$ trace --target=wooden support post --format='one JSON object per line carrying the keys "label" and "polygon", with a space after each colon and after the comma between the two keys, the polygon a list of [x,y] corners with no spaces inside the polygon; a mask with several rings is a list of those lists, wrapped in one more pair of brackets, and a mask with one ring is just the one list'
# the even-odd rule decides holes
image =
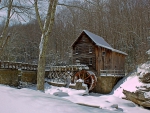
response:
{"label": "wooden support post", "polygon": [[115,75],[115,68],[114,70],[114,77]]}
{"label": "wooden support post", "polygon": [[8,60],[8,70],[9,68],[9,64],[10,62]]}

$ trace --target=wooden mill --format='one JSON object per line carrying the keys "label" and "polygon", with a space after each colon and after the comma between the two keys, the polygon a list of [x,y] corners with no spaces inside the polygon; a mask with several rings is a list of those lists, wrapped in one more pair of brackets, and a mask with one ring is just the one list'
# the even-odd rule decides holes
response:
{"label": "wooden mill", "polygon": [[[82,32],[72,45],[71,44],[72,50],[72,60],[74,64],[79,63],[73,67],[70,66],[70,70],[69,67],[64,69],[60,67],[56,69],[56,66],[55,69],[52,67],[50,76],[55,74],[56,72],[58,76],[59,75],[58,72],[60,72],[63,70],[67,71],[67,70],[71,72],[73,77],[72,76],[73,82],[74,82],[79,79],[83,79],[85,84],[87,84],[89,89],[93,91],[93,92],[102,93],[110,93],[114,86],[118,81],[118,80],[124,76],[125,76],[125,57],[128,55],[124,52],[120,51],[113,48],[101,37],[90,32],[86,30],[83,30]],[[87,67],[89,68],[84,68],[84,66]],[[83,67],[80,69],[78,68]]]}

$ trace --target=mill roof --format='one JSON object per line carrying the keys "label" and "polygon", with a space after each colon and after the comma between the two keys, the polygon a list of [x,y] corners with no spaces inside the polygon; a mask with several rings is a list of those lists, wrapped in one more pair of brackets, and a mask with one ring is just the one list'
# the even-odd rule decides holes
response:
{"label": "mill roof", "polygon": [[150,48],[146,53],[150,55]]}
{"label": "mill roof", "polygon": [[[120,53],[126,55],[128,54],[126,53],[121,51],[113,48],[101,37],[97,35],[86,30],[81,31],[83,32],[87,35],[88,35],[89,38],[98,46],[106,48],[115,52]],[[76,42],[80,36],[77,38],[77,40],[71,45],[73,46]]]}
{"label": "mill roof", "polygon": [[97,35],[90,32],[86,30],[83,30],[83,32],[84,32],[90,37],[88,38],[92,38],[90,39],[94,41],[96,45],[101,46],[105,48],[109,48],[107,49],[112,48],[103,38]]}

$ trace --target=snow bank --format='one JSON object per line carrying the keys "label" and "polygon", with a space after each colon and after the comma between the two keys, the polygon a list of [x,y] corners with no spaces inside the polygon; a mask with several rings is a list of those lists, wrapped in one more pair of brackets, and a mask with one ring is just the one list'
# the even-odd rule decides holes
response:
{"label": "snow bank", "polygon": [[35,91],[30,89],[22,88],[24,89],[17,89],[11,88],[8,86],[4,86],[0,85],[0,92],[1,90],[0,97],[0,113],[92,113],[109,113],[109,112],[105,110],[96,109],[88,107],[78,105],[71,102],[65,99],[51,95],[43,93],[39,91]]}
{"label": "snow bank", "polygon": [[[77,90],[68,88],[51,86],[47,84],[44,86],[46,86],[45,93],[43,93],[39,91],[34,91],[33,89],[37,89],[34,87],[32,87],[32,90],[24,88],[22,89],[16,89],[5,86],[0,85],[0,91],[1,89],[0,98],[0,105],[1,113],[52,113],[111,113],[118,113],[122,112],[129,113],[135,113],[133,112],[140,113],[149,113],[149,111],[141,108],[137,106],[133,103],[129,101],[121,99],[112,95],[108,95],[96,94],[92,93],[92,94],[85,96],[80,95],[85,91],[83,90]],[[85,107],[87,106],[92,106],[90,107]],[[76,105],[79,104],[81,105]]]}
{"label": "snow bank", "polygon": [[86,90],[77,90],[63,87],[59,87],[51,86],[48,84],[46,84],[45,87],[45,93],[48,94],[55,95],[56,91],[58,95],[56,95],[62,97],[61,92],[64,92],[68,94],[69,96],[74,95],[83,95],[85,91]]}
{"label": "snow bank", "polygon": [[143,64],[138,66],[137,71],[133,72],[129,74],[117,83],[112,92],[110,93],[113,94],[113,95],[118,97],[120,98],[125,97],[123,93],[122,94],[123,90],[123,89],[131,92],[135,92],[140,86],[144,86],[147,85],[148,87],[148,84],[145,84],[140,81],[139,82],[139,77],[141,77],[145,74],[149,72],[150,72],[150,61],[147,62]]}
{"label": "snow bank", "polygon": [[142,85],[143,85],[143,83],[139,81],[139,79],[136,72],[133,73],[128,75],[121,80],[116,84],[114,88],[110,94],[114,94],[113,95],[120,98],[121,98],[126,96],[122,93],[123,91],[123,89],[131,92],[135,92],[138,88],[139,87]]}
{"label": "snow bank", "polygon": [[113,95],[105,95],[93,93],[88,94],[90,95],[82,96],[82,95],[84,92],[84,90],[77,90],[68,88],[60,87],[51,86],[48,88],[47,86],[45,93],[54,94],[52,95],[58,94],[55,96],[58,96],[71,101],[71,102],[82,105],[94,107],[101,109],[103,109],[107,110],[112,113],[114,112],[119,113],[119,112],[132,113],[136,112],[137,113],[149,113],[149,111],[141,108],[136,105],[132,102],[127,100],[124,100]]}

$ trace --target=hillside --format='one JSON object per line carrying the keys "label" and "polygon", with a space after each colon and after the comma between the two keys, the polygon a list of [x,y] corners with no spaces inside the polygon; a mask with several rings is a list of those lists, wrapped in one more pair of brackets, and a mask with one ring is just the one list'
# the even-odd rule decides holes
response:
{"label": "hillside", "polygon": [[132,73],[129,74],[120,81],[118,83],[113,90],[111,94],[120,98],[124,98],[132,101],[135,103],[144,107],[150,107],[150,61],[147,62],[138,66],[137,70]]}

